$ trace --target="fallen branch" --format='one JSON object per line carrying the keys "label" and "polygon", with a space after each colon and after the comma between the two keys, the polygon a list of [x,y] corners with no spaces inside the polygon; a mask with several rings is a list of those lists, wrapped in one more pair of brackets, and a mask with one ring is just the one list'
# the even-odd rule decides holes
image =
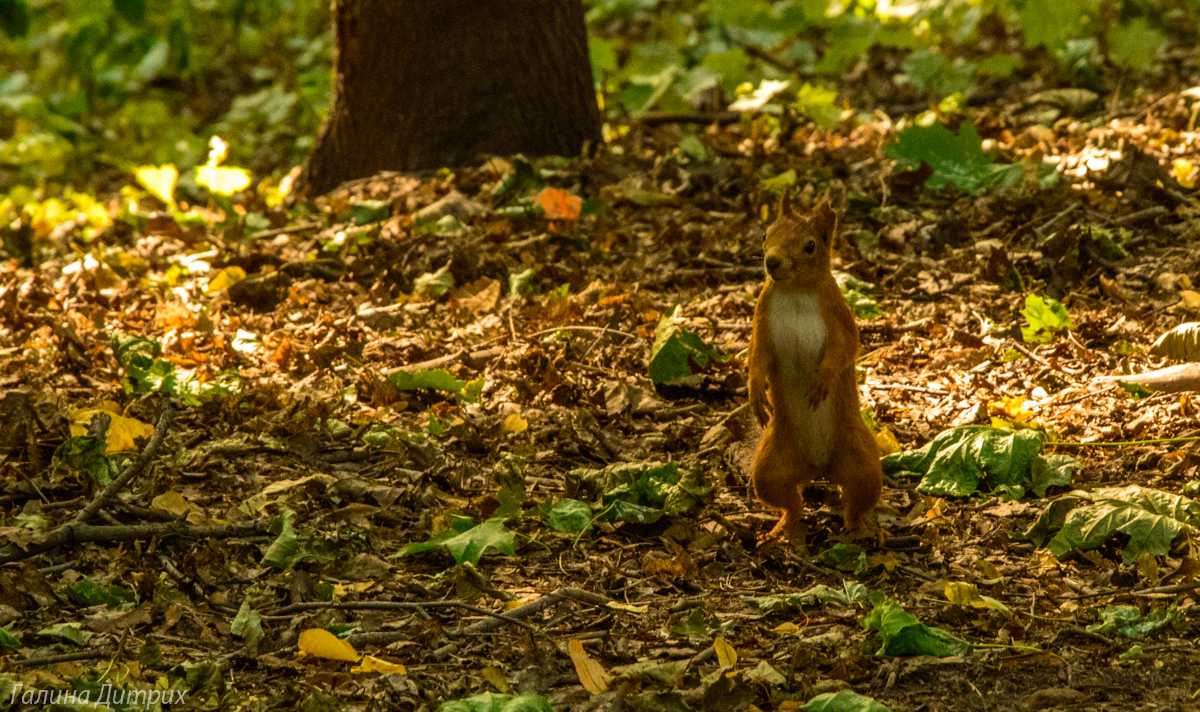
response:
{"label": "fallen branch", "polygon": [[260,519],[254,521],[215,526],[195,526],[182,521],[137,525],[118,526],[94,525],[70,523],[56,529],[40,541],[30,543],[23,549],[15,544],[8,544],[0,549],[0,564],[23,560],[71,543],[143,540],[159,536],[178,536],[200,539],[227,538],[260,534],[268,531],[270,519]]}
{"label": "fallen branch", "polygon": [[909,332],[921,330],[926,328],[932,323],[931,319],[927,317],[903,324],[891,324],[870,322],[864,323],[859,323],[859,332],[865,334],[888,334]]}
{"label": "fallen branch", "polygon": [[[561,588],[529,603],[504,613],[497,613],[456,601],[422,602],[369,602],[334,604],[301,603],[273,611],[273,616],[282,613],[326,607],[374,609],[385,608],[420,608],[426,606],[453,606],[481,614],[487,618],[454,631],[446,631],[445,635],[449,638],[486,634],[498,628],[504,623],[516,625],[535,633],[541,633],[535,627],[519,619],[527,617],[569,599],[596,606],[605,606],[614,600],[605,596],[574,588]],[[393,631],[356,634],[348,637],[348,641],[354,646],[367,645],[385,645],[398,641],[411,639],[411,632]],[[446,654],[455,648],[457,644],[451,643],[435,651],[435,659],[439,652]]]}
{"label": "fallen branch", "polygon": [[38,658],[20,659],[12,659],[8,661],[11,665],[26,666],[37,666],[84,660],[102,659],[109,656],[111,652],[107,652],[96,650],[65,654]]}
{"label": "fallen branch", "polygon": [[1101,377],[1100,381],[1112,383],[1120,382],[1136,384],[1154,392],[1172,393],[1190,391],[1200,391],[1200,363],[1186,363],[1140,374]]}
{"label": "fallen branch", "polygon": [[503,347],[493,347],[473,352],[462,349],[452,354],[421,362],[404,365],[384,372],[388,375],[401,371],[412,373],[438,368],[442,368],[457,363],[461,360],[467,360],[474,368],[496,357],[503,353]]}
{"label": "fallen branch", "polygon": [[150,461],[157,453],[164,439],[168,428],[175,415],[175,411],[171,402],[167,400],[156,426],[146,446],[138,457],[118,478],[114,480],[89,503],[75,518],[69,525],[86,524],[110,500],[124,487],[144,470]]}

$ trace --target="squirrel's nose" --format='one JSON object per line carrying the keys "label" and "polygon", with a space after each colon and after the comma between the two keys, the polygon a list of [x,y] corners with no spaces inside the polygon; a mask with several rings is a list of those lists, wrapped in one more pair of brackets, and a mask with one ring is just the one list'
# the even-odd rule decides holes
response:
{"label": "squirrel's nose", "polygon": [[766,258],[765,265],[767,272],[773,274],[778,270],[782,263],[782,258],[773,255]]}

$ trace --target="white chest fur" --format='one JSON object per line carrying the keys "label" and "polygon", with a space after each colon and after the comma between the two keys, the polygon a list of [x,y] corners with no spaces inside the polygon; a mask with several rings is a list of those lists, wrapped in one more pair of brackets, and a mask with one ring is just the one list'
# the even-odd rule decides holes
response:
{"label": "white chest fur", "polygon": [[772,295],[769,314],[770,332],[773,354],[779,370],[780,388],[800,453],[813,465],[826,466],[832,457],[833,435],[832,401],[828,397],[814,409],[809,406],[808,392],[824,352],[826,330],[820,311],[819,299],[815,292],[778,290]]}

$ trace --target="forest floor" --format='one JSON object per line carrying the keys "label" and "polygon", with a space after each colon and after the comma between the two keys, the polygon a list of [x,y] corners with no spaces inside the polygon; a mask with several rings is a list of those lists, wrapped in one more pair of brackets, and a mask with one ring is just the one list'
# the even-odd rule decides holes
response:
{"label": "forest floor", "polygon": [[[71,227],[43,236],[58,252],[35,268],[0,264],[0,438],[4,517],[0,531],[0,646],[0,698],[16,700],[33,687],[186,691],[185,709],[420,710],[487,691],[544,695],[556,710],[798,709],[816,694],[849,688],[896,710],[1199,710],[1194,565],[1186,532],[1166,556],[1123,557],[1124,535],[1058,558],[1019,535],[1062,493],[1134,484],[1177,495],[1192,491],[1200,461],[1194,441],[1099,446],[1094,444],[1197,436],[1200,406],[1185,394],[1134,395],[1102,378],[1161,367],[1149,345],[1200,310],[1189,276],[1200,280],[1200,213],[1175,159],[1200,161],[1189,98],[1174,93],[1132,108],[1095,105],[1054,117],[988,109],[972,117],[1000,162],[1032,161],[1033,176],[981,195],[923,187],[930,170],[903,172],[883,153],[896,128],[882,116],[849,130],[797,128],[772,139],[762,120],[684,132],[680,124],[638,125],[588,160],[501,161],[429,177],[382,175],[345,187],[251,238],[203,220],[188,229],[155,214],[80,251]],[[761,277],[761,237],[788,170],[805,205],[828,191],[844,213],[836,267],[872,285],[880,314],[861,322],[860,376],[864,405],[904,450],[919,448],[947,429],[1004,418],[1068,444],[1047,450],[1079,458],[1073,482],[1038,497],[941,497],[917,490],[918,479],[888,476],[873,536],[844,537],[836,489],[809,486],[806,532],[792,547],[761,543],[777,515],[753,499],[745,467],[759,435],[746,405],[745,352]],[[616,464],[675,463],[707,488],[689,512],[648,523],[597,520],[582,534],[553,529],[551,510],[565,497],[599,503],[586,471]],[[861,624],[874,605],[851,582],[973,645],[960,655],[882,655],[880,633]],[[729,357],[671,384],[653,384],[646,370],[657,327],[678,306],[678,325]],[[1065,303],[1073,328],[1045,344],[1024,342],[1021,311],[1030,292]],[[1112,605],[1171,615],[1172,625],[1142,636],[1092,627]],[[80,516],[112,463],[152,456],[111,502]],[[366,658],[358,667],[312,642],[297,656],[300,634],[312,628],[340,632]],[[125,438],[124,455],[85,454],[94,408],[111,410],[107,444]],[[443,547],[395,556],[410,543],[467,527],[456,515],[494,522]],[[947,583],[968,583],[1001,606],[971,607],[947,600]],[[581,207],[558,192],[542,193],[542,211],[513,209],[546,186],[592,198]],[[743,599],[802,592],[804,606],[751,606]],[[1041,188],[1035,174],[1043,156],[1061,160],[1061,180]],[[191,404],[163,393],[185,394],[187,375],[205,382]]]}

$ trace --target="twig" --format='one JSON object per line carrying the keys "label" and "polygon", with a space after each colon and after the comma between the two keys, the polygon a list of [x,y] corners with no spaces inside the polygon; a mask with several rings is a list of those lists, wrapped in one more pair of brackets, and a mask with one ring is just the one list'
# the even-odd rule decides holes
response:
{"label": "twig", "polygon": [[875,390],[902,390],[941,396],[953,395],[952,393],[945,391],[929,389],[927,388],[902,384],[867,384],[867,388]]}
{"label": "twig", "polygon": [[718,124],[722,125],[735,123],[740,120],[740,112],[723,111],[714,113],[647,112],[637,120],[648,126],[652,126],[673,123]]}
{"label": "twig", "polygon": [[101,659],[107,657],[108,653],[98,650],[94,650],[39,658],[19,659],[8,660],[11,664],[22,666],[37,666],[84,660]]}
{"label": "twig", "polygon": [[318,222],[309,222],[296,224],[279,228],[262,231],[252,233],[251,235],[255,240],[273,237],[280,235],[302,232],[313,229],[319,229],[322,225]]}
{"label": "twig", "polygon": [[1077,627],[1072,627],[1064,630],[1063,632],[1077,635],[1103,643],[1110,646],[1116,646],[1115,641],[1101,634],[1089,631],[1083,628]]}
{"label": "twig", "polygon": [[1044,235],[1048,230],[1075,210],[1082,206],[1082,202],[1077,201],[1060,212],[1039,227],[1035,228],[1035,232],[1039,235]]}
{"label": "twig", "polygon": [[885,334],[911,332],[920,330],[928,327],[932,320],[929,318],[924,318],[903,324],[892,324],[868,322],[859,324],[859,331],[864,334],[873,333]]}
{"label": "twig", "polygon": [[463,359],[475,363],[487,361],[500,355],[503,351],[503,347],[492,347],[484,350],[472,352],[462,349],[455,353],[421,362],[401,366],[384,372],[388,375],[401,371],[412,373],[431,369],[442,368],[456,363]]}
{"label": "twig", "polygon": [[96,515],[98,511],[126,485],[142,472],[156,454],[164,439],[168,428],[175,415],[175,409],[168,399],[164,405],[162,413],[149,441],[141,454],[133,464],[106,488],[101,492],[76,516],[71,525],[85,524]]}
{"label": "twig", "polygon": [[541,330],[528,335],[529,337],[533,337],[563,331],[587,331],[600,332],[634,339],[639,338],[635,335],[630,333],[608,328],[590,326],[578,325],[576,326],[562,326]]}
{"label": "twig", "polygon": [[423,601],[419,602],[377,601],[342,602],[304,602],[292,604],[267,612],[273,616],[281,616],[314,610],[330,609],[347,610],[385,610],[414,609],[438,607],[460,607],[461,601],[449,601]]}
{"label": "twig", "polygon": [[1134,224],[1166,214],[1170,212],[1165,206],[1158,205],[1117,218],[1113,222],[1119,226],[1125,226]]}
{"label": "twig", "polygon": [[1192,582],[1169,585],[1129,592],[1130,596],[1142,596],[1166,594],[1178,593],[1190,591],[1200,588],[1200,581],[1192,581]]}
{"label": "twig", "polygon": [[13,543],[0,548],[0,564],[23,560],[70,543],[126,541],[147,539],[158,536],[179,536],[202,539],[246,536],[267,532],[270,519],[260,519],[251,521],[218,526],[194,526],[182,521],[138,525],[116,526],[104,526],[70,523],[56,529],[40,541],[29,543],[24,550]]}

